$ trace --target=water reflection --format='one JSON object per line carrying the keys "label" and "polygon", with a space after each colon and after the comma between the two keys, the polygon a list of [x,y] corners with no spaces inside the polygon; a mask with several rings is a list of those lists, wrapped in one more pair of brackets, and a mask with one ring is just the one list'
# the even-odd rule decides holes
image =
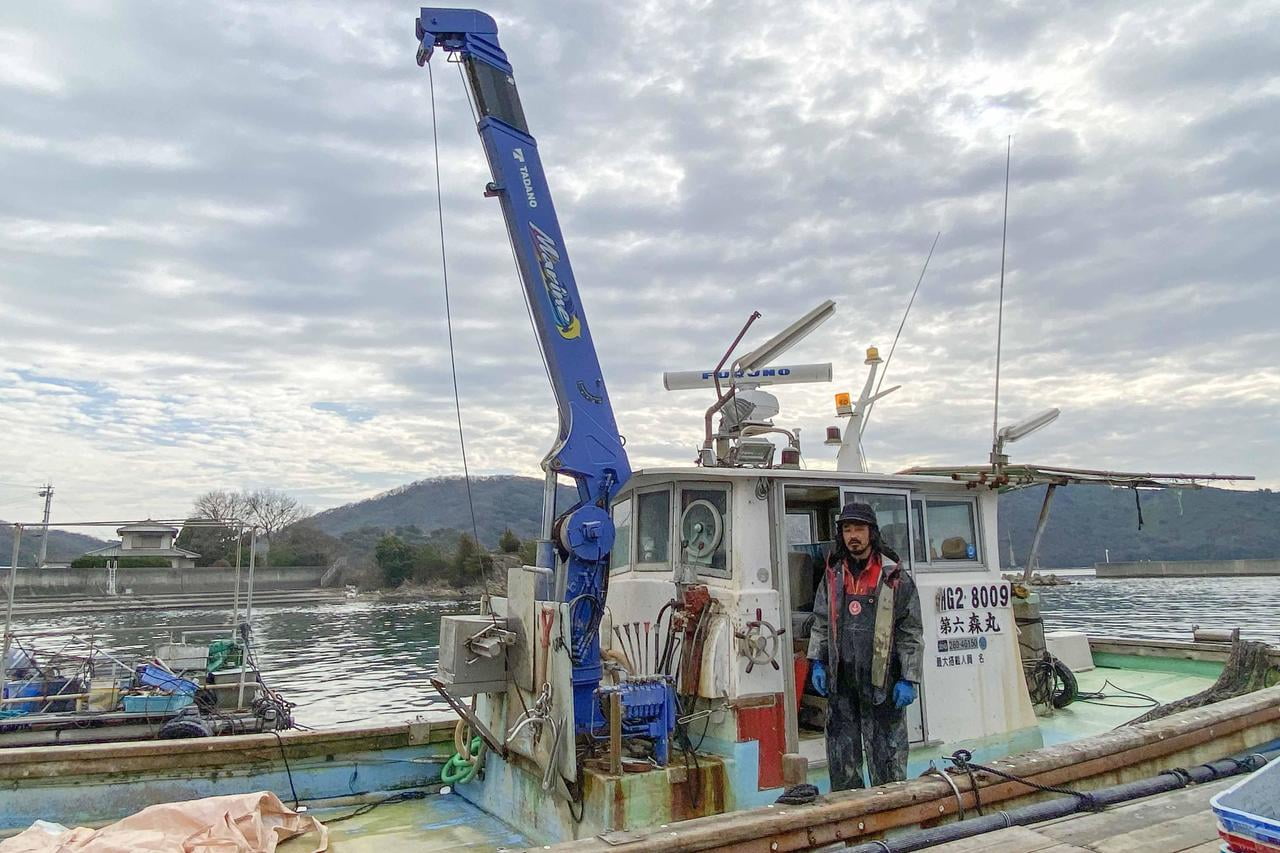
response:
{"label": "water reflection", "polygon": [[1280,644],[1280,619],[1277,619],[1275,601],[1280,588],[1280,577],[1238,578],[1215,577],[1187,578],[1100,579],[1095,577],[1079,577],[1071,586],[1039,587],[1046,630],[1073,629],[1093,635],[1191,641],[1193,625],[1208,628],[1240,628],[1243,637]]}
{"label": "water reflection", "polygon": [[[299,722],[312,727],[400,722],[441,704],[427,682],[437,662],[440,616],[448,612],[475,612],[476,603],[357,601],[256,609],[254,623],[258,657],[268,683],[298,705],[294,713]],[[1280,578],[1101,579],[1075,576],[1073,585],[1039,588],[1047,630],[1076,629],[1093,635],[1190,640],[1193,625],[1240,628],[1245,636],[1280,644],[1280,620],[1276,620],[1274,602]],[[140,634],[125,631],[133,627],[206,625],[226,622],[230,614],[223,610],[186,610],[23,620],[14,627],[19,634],[35,631],[92,631],[110,650],[132,654],[148,653],[163,630]],[[40,646],[52,650],[61,643],[45,638]]]}
{"label": "water reflection", "polygon": [[[476,603],[456,603],[357,601],[255,609],[254,616],[256,655],[267,683],[297,705],[294,714],[298,722],[311,727],[402,722],[432,707],[444,707],[427,681],[437,663],[440,617],[443,613],[475,611]],[[157,639],[166,642],[170,627],[222,624],[231,615],[225,610],[184,610],[21,620],[14,625],[18,636],[50,631],[92,633],[97,643],[118,656],[150,654]],[[56,651],[64,641],[46,637],[37,641],[43,650]],[[161,626],[138,634],[128,629]]]}

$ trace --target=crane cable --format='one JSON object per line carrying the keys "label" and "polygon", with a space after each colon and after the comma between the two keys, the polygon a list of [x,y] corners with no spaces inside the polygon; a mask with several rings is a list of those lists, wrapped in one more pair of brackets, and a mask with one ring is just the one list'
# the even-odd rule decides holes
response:
{"label": "crane cable", "polygon": [[[461,411],[450,303],[440,167],[437,118],[433,76],[431,63],[427,62],[430,96],[432,126],[434,165],[444,300],[453,392],[466,494],[474,540],[477,550],[481,549],[473,498]],[[480,577],[483,599],[487,611],[489,598],[488,583],[482,555],[478,554],[478,573]]]}

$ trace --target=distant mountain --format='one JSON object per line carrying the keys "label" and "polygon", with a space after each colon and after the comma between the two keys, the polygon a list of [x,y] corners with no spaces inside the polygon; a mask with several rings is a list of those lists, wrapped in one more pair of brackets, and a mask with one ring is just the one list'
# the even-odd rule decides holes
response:
{"label": "distant mountain", "polygon": [[[1280,494],[1267,489],[1247,491],[1216,489],[1144,491],[1137,493],[1143,524],[1139,530],[1139,512],[1134,490],[1096,486],[1069,486],[1056,490],[1041,547],[1041,567],[1091,566],[1104,560],[1109,549],[1111,561],[1274,558],[1280,556]],[[1009,539],[1011,535],[1017,563],[1022,564],[1027,558],[1045,490],[1041,487],[1007,493],[1001,497],[999,511],[1001,564],[1008,562]]]}
{"label": "distant mountain", "polygon": [[[50,562],[67,562],[91,550],[104,547],[108,542],[93,537],[57,530],[50,530],[46,559]],[[24,528],[20,547],[19,566],[33,566],[39,549],[41,535],[41,531],[37,529]],[[12,558],[13,529],[0,520],[0,565],[8,567]]]}
{"label": "distant mountain", "polygon": [[[1280,556],[1280,495],[1269,490],[1233,491],[1218,489],[1141,491],[1143,527],[1138,529],[1138,513],[1133,490],[1093,486],[1072,486],[1057,489],[1041,548],[1041,565],[1046,568],[1085,566],[1104,561],[1107,548],[1112,561],[1153,560],[1264,558]],[[458,476],[422,480],[365,500],[323,512],[311,518],[314,525],[335,537],[364,528],[387,530],[414,525],[425,533],[442,527],[471,532],[464,482]],[[472,479],[472,487],[481,541],[492,547],[503,529],[509,527],[524,540],[539,534],[543,481],[527,477],[503,476]],[[1045,492],[1043,486],[1006,493],[999,501],[1000,557],[1002,565],[1008,565],[1010,536],[1017,564],[1025,562]],[[561,488],[558,506],[567,507],[573,499],[572,490]]]}
{"label": "distant mountain", "polygon": [[[329,535],[338,536],[365,528],[389,530],[412,525],[425,532],[441,528],[448,528],[471,533],[471,523],[465,483],[461,477],[442,477],[422,480],[397,488],[374,497],[319,513],[309,519],[310,523]],[[494,546],[503,530],[510,527],[521,539],[537,537],[541,524],[543,481],[534,478],[511,476],[473,477],[471,487],[480,539],[486,546]],[[573,490],[562,487],[559,491],[559,506],[568,507],[574,499]]]}

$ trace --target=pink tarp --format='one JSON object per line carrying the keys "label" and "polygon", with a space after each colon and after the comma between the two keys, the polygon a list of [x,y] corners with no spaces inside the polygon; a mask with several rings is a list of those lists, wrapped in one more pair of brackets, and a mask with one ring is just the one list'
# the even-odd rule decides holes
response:
{"label": "pink tarp", "polygon": [[313,817],[298,814],[283,805],[273,792],[257,792],[154,805],[115,823],[97,830],[81,827],[63,831],[36,825],[0,843],[0,853],[274,853],[279,842],[314,831],[318,839],[313,853],[320,853],[328,848],[327,829]]}

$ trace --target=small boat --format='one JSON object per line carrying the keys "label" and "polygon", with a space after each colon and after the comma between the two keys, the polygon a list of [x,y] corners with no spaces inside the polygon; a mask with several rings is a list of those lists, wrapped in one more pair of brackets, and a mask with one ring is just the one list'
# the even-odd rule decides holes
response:
{"label": "small boat", "polygon": [[[232,611],[228,625],[153,625],[125,631],[162,637],[146,654],[123,654],[91,631],[15,631],[14,616],[25,609],[14,601],[20,577],[17,559],[23,525],[15,525],[13,559],[6,579],[7,603],[0,660],[0,752],[5,748],[235,735],[291,728],[291,704],[265,684],[254,657],[252,630],[256,533],[243,579],[237,556],[235,588],[228,593]],[[113,567],[109,569],[107,596],[90,603],[106,610],[117,604]],[[177,532],[177,528],[147,520],[145,528]]]}

